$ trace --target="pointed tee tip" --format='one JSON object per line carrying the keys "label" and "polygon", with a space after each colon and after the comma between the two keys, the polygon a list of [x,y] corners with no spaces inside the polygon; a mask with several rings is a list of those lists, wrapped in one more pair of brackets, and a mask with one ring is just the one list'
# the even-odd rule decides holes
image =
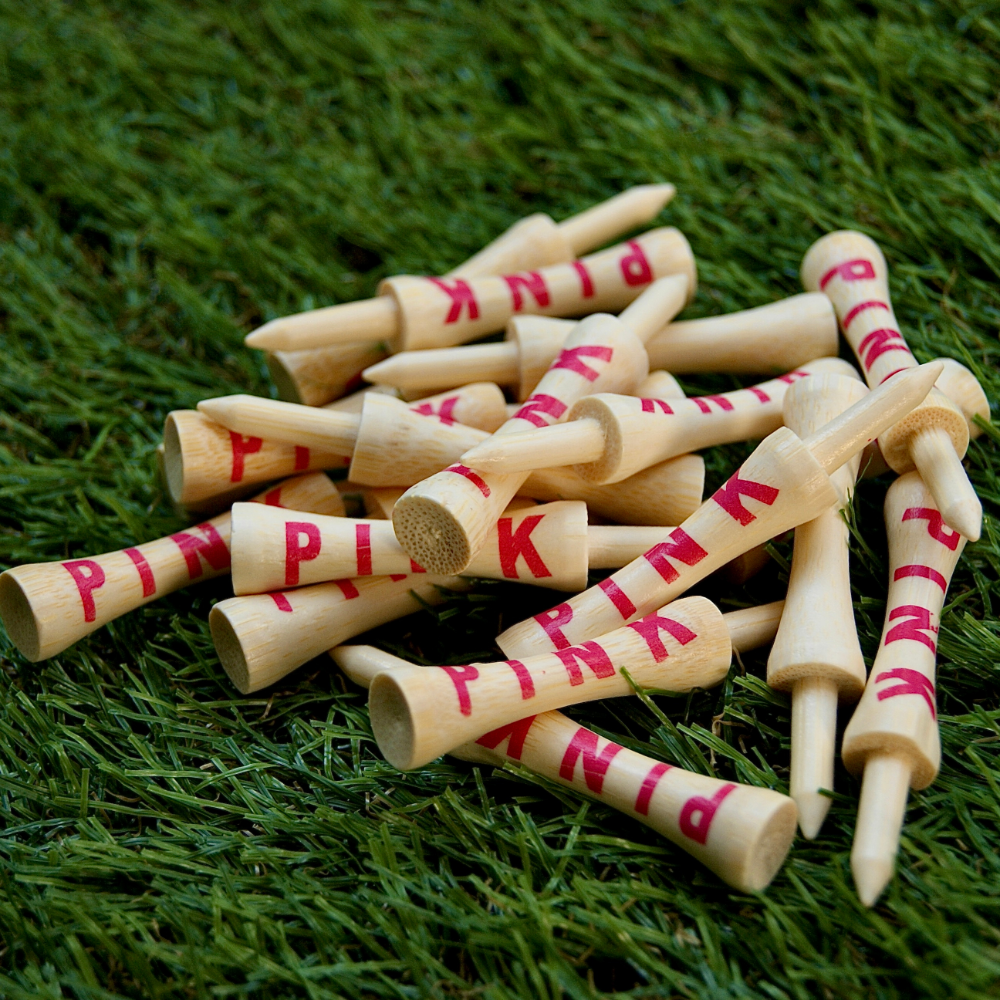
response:
{"label": "pointed tee tip", "polygon": [[815,839],[823,824],[831,806],[831,798],[814,791],[793,796],[798,808],[798,817],[800,830],[804,838],[811,841]]}
{"label": "pointed tee tip", "polygon": [[857,892],[863,905],[872,908],[893,876],[895,857],[869,856],[851,856],[851,866]]}
{"label": "pointed tee tip", "polygon": [[273,320],[254,330],[244,338],[244,344],[252,348],[272,351],[281,349],[282,332],[280,326],[276,327]]}
{"label": "pointed tee tip", "polygon": [[946,510],[941,511],[942,517],[946,524],[972,542],[978,541],[981,536],[982,524],[982,506],[977,497],[957,501],[948,505]]}

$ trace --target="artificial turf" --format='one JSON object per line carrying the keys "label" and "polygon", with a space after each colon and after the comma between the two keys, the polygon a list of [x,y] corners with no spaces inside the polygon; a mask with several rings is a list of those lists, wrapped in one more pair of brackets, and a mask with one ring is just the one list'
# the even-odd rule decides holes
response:
{"label": "artificial turf", "polygon": [[[279,314],[368,295],[387,273],[446,271],[520,216],[541,209],[561,218],[633,183],[670,179],[679,192],[661,218],[688,234],[700,266],[695,316],[748,307],[799,291],[797,267],[809,243],[830,228],[859,227],[879,241],[889,260],[896,312],[920,360],[950,354],[977,372],[996,411],[1000,264],[1000,13],[994,2],[696,3],[524,0],[224,2],[220,0],[0,0],[0,559],[6,565],[97,553],[164,535],[179,526],[155,478],[153,453],[167,412],[216,393],[271,392],[260,357],[240,345],[246,331]],[[489,772],[446,759],[404,776],[383,763],[372,741],[364,699],[320,659],[258,697],[236,697],[213,653],[205,618],[227,583],[202,584],[130,614],[48,662],[28,664],[0,637],[0,997],[29,997],[694,997],[704,998],[985,997],[1000,995],[1000,575],[1000,431],[987,427],[966,461],[986,508],[983,540],[968,547],[953,581],[940,639],[938,704],[944,755],[939,781],[911,797],[896,879],[873,912],[857,903],[847,863],[859,786],[840,769],[833,809],[817,842],[796,841],[786,866],[766,893],[740,896],[646,828],[520,771]],[[786,789],[789,703],[762,683],[765,653],[738,662],[723,688],[688,698],[636,697],[571,712],[622,743],[697,770]],[[429,664],[494,657],[499,628],[551,603],[550,594],[488,584],[373,634],[373,641]],[[886,560],[880,513],[885,479],[858,489],[853,560],[857,620],[869,664],[882,627]],[[781,596],[788,545],[776,547],[777,563],[746,587],[702,586],[726,608]],[[734,446],[709,453],[709,487],[719,484],[747,449]],[[733,388],[731,378],[685,381],[688,389]]]}

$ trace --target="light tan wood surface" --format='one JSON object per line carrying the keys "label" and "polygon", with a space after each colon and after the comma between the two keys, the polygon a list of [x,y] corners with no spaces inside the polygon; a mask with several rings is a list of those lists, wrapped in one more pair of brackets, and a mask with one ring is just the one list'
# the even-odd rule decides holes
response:
{"label": "light tan wood surface", "polygon": [[[830,300],[821,293],[807,293],[749,310],[688,321],[672,321],[646,341],[650,366],[681,374],[697,373],[776,374],[820,357],[836,356],[838,349],[837,322]],[[412,391],[440,389],[474,380],[484,380],[515,388],[519,399],[526,400],[559,352],[574,322],[545,316],[516,315],[506,324],[506,342],[415,352],[404,352],[375,363],[363,373],[367,380]]]}
{"label": "light tan wood surface", "polygon": [[[474,381],[490,381],[505,386],[513,386],[517,384],[520,352],[518,343],[512,340],[464,346],[400,352],[374,364],[363,372],[364,378],[373,383],[389,386],[410,392],[440,390]],[[556,357],[566,335],[560,331],[552,357]],[[524,320],[536,320],[540,318],[527,316]],[[566,326],[571,329],[574,323],[567,321]]]}
{"label": "light tan wood surface", "polygon": [[481,471],[508,473],[569,464],[583,478],[599,483],[614,483],[656,463],[686,452],[731,442],[762,438],[782,425],[782,402],[789,385],[818,371],[857,375],[851,365],[836,358],[820,358],[784,375],[753,387],[717,395],[668,401],[606,392],[586,396],[574,403],[564,423],[493,437],[461,456],[462,463]]}
{"label": "light tan wood surface", "polygon": [[[257,505],[239,503],[233,506],[232,575],[235,595],[260,593],[343,578],[423,572],[399,546],[389,521],[334,518],[297,512],[286,516],[279,511],[266,511]],[[586,586],[588,569],[619,568],[649,547],[667,528],[616,525],[588,526],[586,505],[580,501],[558,502],[538,506],[530,501],[514,501],[490,532],[487,541],[464,572],[464,576],[523,582],[558,590],[579,591]]]}
{"label": "light tan wood surface", "polygon": [[661,367],[677,374],[725,372],[737,374],[776,373],[794,368],[820,357],[834,357],[838,354],[837,321],[829,302],[821,293],[806,293],[747,310],[693,320],[673,321],[646,344],[651,367]]}
{"label": "light tan wood surface", "polygon": [[983,429],[973,420],[977,416],[988,423],[991,417],[989,402],[983,389],[975,376],[968,368],[951,358],[939,358],[945,367],[942,374],[934,385],[956,404],[967,421],[970,439],[975,439],[983,433]]}
{"label": "light tan wood surface", "polygon": [[[700,456],[684,455],[650,468],[622,482],[609,487],[597,486],[581,479],[569,470],[544,470],[531,475],[505,510],[520,509],[537,501],[580,500],[586,502],[590,513],[625,526],[667,525],[681,522],[701,504],[704,490],[704,461]],[[339,485],[343,490],[359,494],[368,518],[390,519],[392,509],[407,487],[367,487],[345,481]]]}
{"label": "light tan wood surface", "polygon": [[[524,712],[540,712],[600,698],[634,694],[633,684],[678,692],[719,683],[727,674],[733,648],[726,618],[706,597],[687,598],[585,644],[526,659],[437,668],[428,674],[427,668],[413,667],[374,677],[370,689],[369,706],[373,730],[380,748],[390,763],[404,770],[418,767],[481,733],[522,719]],[[773,637],[774,608],[743,610],[736,626],[744,642]]]}
{"label": "light tan wood surface", "polygon": [[406,404],[388,397],[369,394],[364,402],[349,472],[351,482],[370,487],[408,487],[449,466],[473,442],[485,439],[488,433],[457,422],[447,423],[439,419],[431,419],[415,410],[413,404]]}
{"label": "light tan wood surface", "polygon": [[[329,518],[303,514],[286,517],[261,512],[255,505],[236,504],[233,511],[233,585],[235,594],[257,593],[344,578],[424,572],[407,555],[396,540],[390,521]],[[505,512],[490,531],[487,541],[463,575],[480,578],[519,581],[558,590],[577,591],[586,587],[588,568],[588,532],[586,504],[570,500]],[[640,548],[628,532],[650,530],[615,527],[610,531],[622,536],[618,548],[626,563]],[[604,554],[613,556],[614,545],[607,545]]]}
{"label": "light tan wood surface", "polygon": [[547,266],[572,260],[576,255],[559,226],[546,213],[535,213],[518,221],[470,258],[447,273],[444,277],[459,278],[473,278]]}
{"label": "light tan wood surface", "polygon": [[252,436],[271,441],[297,444],[308,448],[346,455],[353,453],[360,421],[359,414],[297,404],[245,394],[235,394],[200,401],[197,405],[198,412],[218,425],[243,436]]}
{"label": "light tan wood surface", "polygon": [[919,473],[906,473],[893,483],[886,495],[885,516],[889,547],[889,586],[886,619],[880,644],[861,700],[845,732],[842,749],[843,762],[852,773],[864,779],[850,864],[859,895],[865,906],[872,906],[892,876],[909,787],[922,790],[934,780],[940,766],[940,743],[936,716],[935,669],[940,618],[949,582],[966,543],[965,537],[947,527]]}
{"label": "light tan wood surface", "polygon": [[[764,889],[779,869],[795,834],[794,804],[786,797],[770,790],[722,781],[674,767],[621,747],[578,725],[560,712],[554,711],[525,718],[452,750],[451,755],[470,762],[501,767],[509,760],[637,819],[692,855],[728,884],[743,892]],[[352,682],[368,687],[376,673],[412,667],[408,662],[370,646],[338,646],[329,653]]]}
{"label": "light tan wood surface", "polygon": [[248,345],[269,350],[299,350],[358,340],[390,340],[394,350],[413,350],[456,345],[499,330],[517,313],[562,315],[621,310],[657,278],[672,274],[688,275],[690,296],[694,295],[696,277],[694,259],[684,236],[674,228],[655,229],[627,242],[571,262],[513,274],[451,279],[397,276],[381,282],[378,298],[315,310],[266,325],[245,338]]}
{"label": "light tan wood surface", "polygon": [[[677,289],[686,287],[686,278],[657,280],[618,318],[599,313],[582,320],[567,338],[563,350],[539,383],[536,391],[494,435],[495,439],[528,428],[544,427],[563,418],[571,404],[592,391],[630,391],[648,376],[648,364],[643,343],[649,333],[678,308]],[[485,542],[487,532],[506,505],[524,484],[528,474],[489,475],[460,462],[415,485],[395,504],[392,521],[399,542],[413,559],[433,572],[462,572]]]}
{"label": "light tan wood surface", "polygon": [[[605,569],[617,569],[631,561],[658,541],[673,528],[664,526],[613,525],[590,525],[587,529],[588,565],[590,570]],[[581,590],[586,586],[585,581],[582,587],[576,588]]]}
{"label": "light tan wood surface", "polygon": [[721,613],[709,600],[696,596],[675,602],[671,608],[599,637],[586,645],[518,660],[440,668],[430,672],[421,666],[376,676],[370,687],[369,704],[373,733],[387,761],[404,771],[420,767],[451,749],[486,732],[535,713],[592,700],[633,694],[632,684],[620,671],[624,665],[635,684],[678,692],[713,686],[727,675],[731,658],[730,637]]}
{"label": "light tan wood surface", "polygon": [[512,316],[519,313],[562,316],[621,311],[656,279],[679,273],[688,277],[688,297],[693,297],[696,286],[696,266],[687,241],[679,231],[669,227],[652,230],[628,242],[574,261],[516,275],[490,276],[452,284],[407,275],[384,280],[379,293],[394,300],[399,318],[399,335],[395,344],[397,350],[414,350],[457,345],[503,329]]}
{"label": "light tan wood surface", "polygon": [[[895,373],[918,365],[901,333],[890,302],[886,261],[876,242],[856,231],[839,231],[825,235],[810,248],[802,262],[802,282],[807,289],[824,292],[833,302],[844,335],[855,351],[870,386],[878,386]],[[946,522],[972,540],[979,539],[983,510],[960,462],[968,447],[969,427],[964,412],[940,390],[933,390],[919,407],[879,436],[879,444],[886,463],[899,474],[916,468],[931,491]],[[945,384],[960,380],[961,374],[952,369]]]}
{"label": "light tan wood surface", "polygon": [[364,341],[302,351],[279,351],[266,355],[269,372],[282,400],[312,406],[324,405],[355,389],[360,383],[364,371],[386,357],[387,352],[384,343]]}
{"label": "light tan wood surface", "polygon": [[350,456],[320,451],[282,442],[273,442],[232,432],[194,410],[181,410],[168,413],[164,431],[164,463],[168,489],[173,502],[187,507],[220,500],[232,500],[250,493],[255,486],[299,472],[343,468],[349,464]]}
{"label": "light tan wood surface", "polygon": [[[167,537],[114,552],[76,559],[21,565],[0,574],[0,617],[12,641],[26,658],[35,662],[58,654],[83,637],[124,614],[192,583],[222,575],[230,571],[231,518],[229,512]],[[259,495],[249,507],[266,505],[343,516],[344,508],[336,488],[324,473],[311,473],[288,480]]]}
{"label": "light tan wood surface", "polygon": [[785,606],[783,600],[727,612],[723,614],[730,637],[733,650],[738,653],[753,650],[773,641],[780,625]]}
{"label": "light tan wood surface", "polygon": [[[211,420],[236,433],[255,436],[271,441],[281,441],[338,454],[353,454],[364,410],[364,396],[358,411],[332,407],[314,407],[243,394],[201,400],[197,410]],[[474,383],[406,405],[415,413],[432,417],[449,426],[458,423],[493,432],[507,420],[503,392],[494,383]]]}
{"label": "light tan wood surface", "polygon": [[[363,490],[382,489],[392,490],[392,505],[407,488],[456,461],[461,453],[487,437],[486,433],[460,424],[443,428],[418,419],[396,400],[367,402],[371,412],[363,423],[351,468],[351,478],[363,480],[356,485]],[[609,488],[588,483],[568,469],[541,470],[528,476],[518,493],[541,501],[584,500],[593,513],[624,524],[668,524],[682,521],[701,503],[704,487],[704,463],[700,456],[687,455],[659,464]]]}
{"label": "light tan wood surface", "polygon": [[[683,309],[693,296],[690,279],[685,273],[660,276],[622,311],[617,319],[644,345],[667,322]],[[563,345],[568,346],[576,342],[570,340],[570,336],[578,336],[578,331],[571,331]],[[648,360],[645,367],[648,375]]]}
{"label": "light tan wood surface", "polygon": [[838,499],[829,475],[857,453],[885,427],[895,422],[928,393],[942,366],[931,364],[897,375],[803,441],[787,428],[781,427],[762,442],[730,480],[663,541],[601,583],[555,607],[509,628],[496,640],[506,655],[518,657],[535,655],[592,638],[661,607],[737,555],[818,516]]}
{"label": "light tan wood surface", "polygon": [[[779,601],[762,605],[754,606],[722,614],[729,633],[733,651],[741,653],[766,645],[774,639],[780,622],[785,602]],[[342,645],[329,650],[331,656],[349,679],[354,683],[367,689],[377,673],[403,666],[407,667],[414,666],[410,662],[371,646],[361,645]]]}
{"label": "light tan wood surface", "polygon": [[[447,413],[452,397],[467,398],[474,418],[491,424],[501,417],[502,400],[495,386],[482,392],[478,389],[461,390],[405,404],[384,394],[364,393],[361,416],[319,408],[302,408],[310,419],[322,424],[328,431],[339,430],[342,445],[352,438],[363,443],[359,453],[356,447],[352,469],[361,475],[370,465],[371,486],[409,486],[454,461],[465,450],[487,436],[486,432],[457,423]],[[226,428],[197,411],[175,411],[168,415],[164,433],[166,482],[173,501],[193,509],[202,504],[218,505],[244,497],[255,485],[295,471],[342,468],[351,465],[353,456],[240,433]],[[410,449],[408,460],[400,460],[399,449]],[[434,410],[429,421],[421,410],[430,407]],[[295,421],[301,412],[297,409],[289,420]],[[368,426],[364,427],[364,413],[369,413]],[[377,402],[367,402],[372,395],[380,397]],[[411,478],[399,478],[408,471]],[[293,405],[276,403],[279,408]]]}
{"label": "light tan wood surface", "polygon": [[429,575],[384,576],[329,582],[289,591],[230,598],[214,606],[208,619],[217,654],[233,685],[244,695],[269,686],[333,646],[377,626],[443,601],[442,589],[463,590],[470,582],[457,577],[438,577]]}
{"label": "light tan wood surface", "polygon": [[[817,837],[832,800],[820,790],[833,791],[836,724],[838,699],[851,704],[859,698],[864,687],[866,671],[855,625],[849,571],[849,531],[842,511],[850,502],[861,456],[859,452],[829,477],[839,499],[835,505],[796,529],[785,613],[768,661],[767,681],[773,688],[791,693],[792,709],[790,794],[798,806],[800,829],[808,840]],[[855,377],[825,374],[795,384],[784,397],[784,423],[800,437],[806,437],[866,395],[867,387]]]}
{"label": "light tan wood surface", "polygon": [[650,371],[648,376],[634,388],[632,395],[642,398],[658,398],[668,400],[685,399],[685,393],[675,377],[669,372],[662,370]]}
{"label": "light tan wood surface", "polygon": [[516,272],[566,262],[649,222],[657,216],[676,193],[675,186],[666,182],[634,186],[559,223],[554,223],[548,215],[538,213],[521,220],[471,258],[448,273],[448,276],[465,278]]}
{"label": "light tan wood surface", "polygon": [[[497,430],[507,419],[507,406],[503,393],[494,382],[469,382],[449,391],[408,401],[407,406],[416,413],[433,417],[447,425],[458,423],[491,433]],[[387,386],[373,386],[355,394],[350,405],[340,405],[341,401],[326,405],[325,410],[337,410],[361,414],[364,406],[364,397],[371,392],[378,392],[396,399],[395,393]]]}
{"label": "light tan wood surface", "polygon": [[[398,487],[378,488],[356,487],[356,491],[360,494],[363,502],[366,516],[372,519],[387,520],[391,519],[391,513],[395,503],[404,492],[406,488]],[[508,514],[516,510],[522,510],[536,505],[536,501],[528,496],[518,496],[513,499],[503,513]]]}
{"label": "light tan wood surface", "polygon": [[[448,273],[445,277],[466,278],[528,270],[571,260],[576,256],[654,218],[675,193],[669,183],[635,186],[559,224],[554,223],[549,216],[539,213],[522,219],[468,260]],[[387,347],[380,341],[362,341],[298,351],[277,351],[267,356],[269,369],[281,399],[306,405],[323,405],[343,395],[357,382],[362,372],[385,356]],[[431,387],[444,389],[474,381],[497,381],[470,377]],[[296,317],[286,317],[264,325],[269,328],[299,322]]]}
{"label": "light tan wood surface", "polygon": [[541,501],[564,500],[584,500],[592,513],[623,524],[640,525],[680,523],[701,504],[704,491],[705,473],[704,460],[698,455],[683,455],[654,466],[612,486],[600,486],[587,482],[568,469],[540,470],[528,476],[518,493]]}
{"label": "light tan wood surface", "polygon": [[399,391],[393,387],[377,385],[364,387],[330,402],[323,404],[325,410],[335,411],[345,413],[360,413],[363,406],[364,398],[369,392],[376,392],[388,395],[393,398],[402,398]]}
{"label": "light tan wood surface", "polygon": [[[654,218],[674,194],[674,187],[668,183],[636,186],[559,224],[554,223],[549,216],[539,213],[522,219],[468,260],[444,276],[453,278],[466,278],[515,272],[571,261],[574,257]],[[267,356],[269,368],[281,399],[307,405],[322,405],[343,395],[357,380],[362,371],[386,355],[386,343],[374,340],[295,351],[277,351]],[[310,312],[276,320],[262,328],[275,329],[285,325],[311,327]],[[444,389],[474,381],[496,381],[492,379],[467,378],[431,387]]]}

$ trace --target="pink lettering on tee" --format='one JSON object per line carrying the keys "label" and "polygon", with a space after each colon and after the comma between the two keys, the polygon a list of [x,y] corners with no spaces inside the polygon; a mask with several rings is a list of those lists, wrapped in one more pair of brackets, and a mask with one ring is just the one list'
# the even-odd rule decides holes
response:
{"label": "pink lettering on tee", "polygon": [[100,565],[95,561],[87,559],[82,559],[62,563],[63,567],[68,571],[75,583],[81,599],[85,622],[92,622],[96,620],[96,607],[93,593],[104,585],[106,578],[104,571]]}

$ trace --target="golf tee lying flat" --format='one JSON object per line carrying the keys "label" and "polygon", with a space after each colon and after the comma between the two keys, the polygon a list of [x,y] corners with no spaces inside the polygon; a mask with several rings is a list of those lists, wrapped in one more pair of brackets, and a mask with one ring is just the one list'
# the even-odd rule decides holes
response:
{"label": "golf tee lying flat", "polygon": [[464,454],[461,461],[471,467],[488,472],[499,471],[503,473],[525,472],[598,461],[604,453],[605,439],[600,424],[594,419],[582,419],[548,426],[543,432],[532,430],[494,436]]}
{"label": "golf tee lying flat", "polygon": [[244,341],[247,346],[270,351],[292,351],[316,348],[355,341],[374,341],[394,338],[398,332],[399,312],[395,300],[389,296],[379,296],[371,299],[355,301],[278,318],[263,325],[248,335]]}

